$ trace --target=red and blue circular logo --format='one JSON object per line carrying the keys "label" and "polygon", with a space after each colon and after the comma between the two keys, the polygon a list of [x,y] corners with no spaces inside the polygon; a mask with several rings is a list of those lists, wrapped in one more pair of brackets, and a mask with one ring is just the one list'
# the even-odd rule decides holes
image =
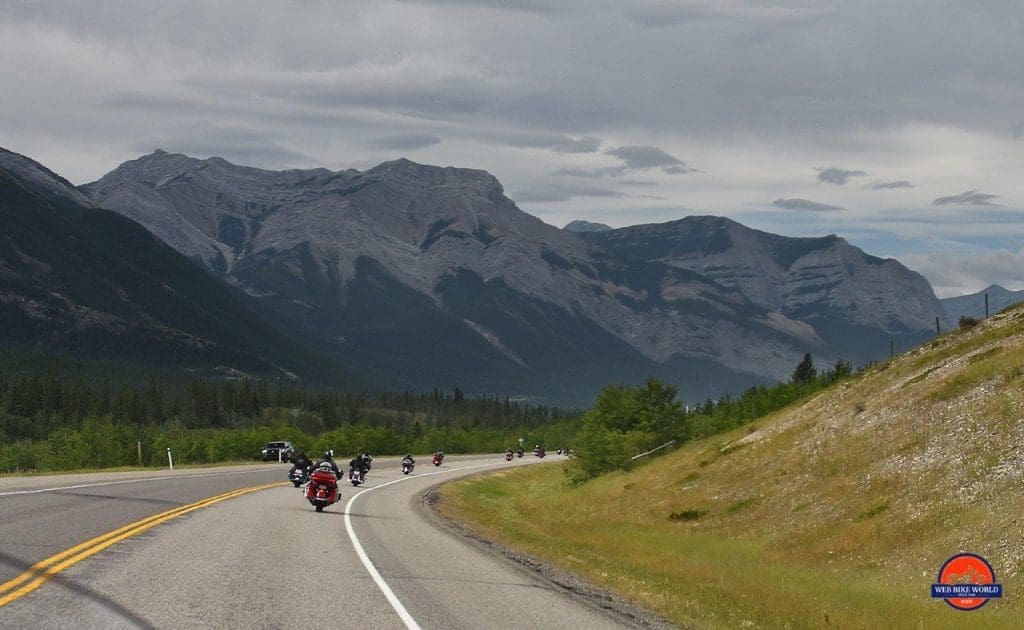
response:
{"label": "red and blue circular logo", "polygon": [[942,566],[938,574],[937,583],[931,585],[931,597],[944,599],[954,609],[965,611],[975,610],[985,605],[990,599],[1002,597],[1002,585],[997,583],[994,570],[987,560],[975,554],[962,553],[949,558]]}

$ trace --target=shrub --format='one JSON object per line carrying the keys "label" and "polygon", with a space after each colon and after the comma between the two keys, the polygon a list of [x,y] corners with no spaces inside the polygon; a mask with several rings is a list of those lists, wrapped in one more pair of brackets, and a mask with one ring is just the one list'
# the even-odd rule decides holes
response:
{"label": "shrub", "polygon": [[978,319],[966,315],[959,318],[959,327],[962,329],[968,329],[972,328],[976,326],[980,323]]}

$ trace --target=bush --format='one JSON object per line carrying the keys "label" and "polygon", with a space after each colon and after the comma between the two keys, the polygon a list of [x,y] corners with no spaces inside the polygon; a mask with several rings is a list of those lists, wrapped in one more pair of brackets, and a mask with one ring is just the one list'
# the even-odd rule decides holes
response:
{"label": "bush", "polygon": [[962,329],[970,329],[976,326],[980,323],[978,319],[968,316],[964,315],[959,318],[959,327]]}

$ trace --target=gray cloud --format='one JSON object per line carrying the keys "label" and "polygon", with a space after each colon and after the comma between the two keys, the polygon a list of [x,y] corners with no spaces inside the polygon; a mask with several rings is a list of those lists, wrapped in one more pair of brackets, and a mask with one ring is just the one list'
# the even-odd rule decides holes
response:
{"label": "gray cloud", "polygon": [[838,206],[820,203],[801,198],[777,198],[771,204],[776,207],[788,210],[795,210],[819,212],[839,211],[845,209]]}
{"label": "gray cloud", "polygon": [[587,168],[570,168],[560,169],[554,172],[553,175],[567,176],[585,178],[617,177],[626,173],[628,169],[624,166],[612,166],[608,167],[602,167],[586,169]]}
{"label": "gray cloud", "polygon": [[529,203],[544,202],[550,203],[557,202],[563,202],[582,197],[613,198],[625,197],[626,195],[618,191],[599,187],[567,185],[558,183],[552,184],[545,183],[523,189],[517,192],[510,193],[510,198],[521,203],[525,202]]}
{"label": "gray cloud", "polygon": [[563,141],[553,146],[552,150],[559,153],[593,153],[598,151],[602,144],[601,139],[593,136],[586,136],[578,139],[567,138]]}
{"label": "gray cloud", "polygon": [[655,167],[673,168],[678,167],[686,167],[684,162],[670,155],[661,149],[654,146],[636,145],[608,149],[605,153],[616,157],[623,161],[625,167],[632,169],[643,169]]}
{"label": "gray cloud", "polygon": [[706,2],[671,3],[667,2],[642,2],[624,12],[628,20],[640,26],[652,28],[663,27],[673,27],[682,24],[704,20],[724,20],[740,22],[768,22],[791,21],[813,17],[814,13],[808,14],[780,6],[750,7],[734,4],[727,4],[718,0]]}
{"label": "gray cloud", "polygon": [[542,15],[558,12],[558,4],[541,0],[399,0],[404,3],[440,6],[447,5],[461,7],[482,8]]}
{"label": "gray cloud", "polygon": [[992,251],[978,251],[967,253],[912,254],[901,257],[901,261],[909,267],[923,274],[931,283],[940,297],[948,297],[966,294],[978,291],[992,284],[997,284],[1011,290],[1024,289],[1020,271],[1024,266],[1024,248],[1016,252],[1003,249]]}
{"label": "gray cloud", "polygon": [[[975,184],[963,176],[984,172],[986,190],[999,189],[1005,197],[973,199],[1020,213],[1019,143],[1024,134],[1020,105],[1024,98],[1024,45],[1010,0],[994,0],[981,8],[967,3],[873,3],[869,12],[861,3],[765,2],[758,0],[445,0],[302,3],[182,0],[169,4],[89,2],[42,3],[0,2],[0,84],[17,88],[0,91],[0,139],[14,150],[31,155],[76,182],[87,181],[155,146],[272,168],[325,165],[332,168],[369,167],[380,157],[372,148],[395,135],[434,134],[444,142],[430,147],[430,161],[486,169],[529,198],[573,200],[549,212],[609,212],[641,222],[668,218],[682,198],[704,213],[771,218],[760,227],[810,234],[884,226],[892,231],[890,255],[899,256],[910,237],[941,252],[936,230],[970,229],[977,240],[1004,248],[1006,227],[975,221],[984,208],[951,202],[938,213],[956,225],[883,223],[906,206],[891,201],[910,192],[862,196],[881,173],[895,173],[918,186],[913,193],[928,201]],[[830,202],[851,209],[842,214],[753,210],[749,199],[769,200],[801,190],[791,178],[810,165],[870,165],[873,175],[830,189]],[[698,162],[713,174],[699,178],[655,176],[693,171],[677,156]],[[654,144],[646,155],[615,156],[604,151]],[[636,191],[667,196],[674,204],[637,201]],[[628,179],[658,179],[657,188],[628,187]],[[898,188],[894,182],[880,181],[882,191]]]}
{"label": "gray cloud", "polygon": [[606,150],[605,154],[618,158],[622,163],[614,166],[586,168],[565,168],[554,171],[553,175],[588,178],[619,177],[630,172],[658,168],[667,174],[685,174],[697,171],[684,162],[657,147],[640,145],[633,145],[614,148]]}
{"label": "gray cloud", "polygon": [[371,144],[375,147],[384,150],[412,150],[441,143],[441,140],[438,136],[428,133],[419,133],[411,132],[409,133],[397,134],[383,137],[376,140]]}
{"label": "gray cloud", "polygon": [[822,182],[838,185],[845,185],[851,178],[856,177],[867,176],[866,172],[859,170],[848,170],[835,167],[823,167],[818,169],[817,179]]}
{"label": "gray cloud", "polygon": [[904,180],[895,181],[875,182],[866,186],[866,188],[873,190],[880,190],[901,189],[914,188],[914,185],[910,181]]}
{"label": "gray cloud", "polygon": [[992,202],[995,199],[999,198],[999,195],[982,193],[975,189],[972,189],[959,194],[941,197],[934,200],[933,205],[984,206],[989,206],[991,207],[1000,205]]}

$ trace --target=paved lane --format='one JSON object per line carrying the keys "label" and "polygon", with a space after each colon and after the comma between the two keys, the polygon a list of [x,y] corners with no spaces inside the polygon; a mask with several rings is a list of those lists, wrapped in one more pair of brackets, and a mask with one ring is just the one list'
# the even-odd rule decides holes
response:
{"label": "paved lane", "polygon": [[113,473],[96,473],[0,478],[0,582],[5,582],[40,560],[124,525],[174,508],[235,489],[284,479],[290,467],[286,464],[273,464],[178,470]]}
{"label": "paved lane", "polygon": [[[0,625],[46,627],[270,628],[357,625],[378,628],[408,628],[360,560],[345,525],[344,506],[358,490],[343,485],[343,501],[317,515],[297,490],[289,486],[258,491],[190,513],[117,545],[68,569],[35,592],[0,609]],[[413,623],[424,628],[468,628],[623,627],[614,619],[550,588],[529,574],[435,526],[416,508],[423,491],[438,483],[483,470],[510,466],[500,456],[451,458],[438,470],[422,457],[413,476],[402,477],[396,459],[377,460],[365,487],[376,488],[356,498],[350,514],[351,528],[370,561],[409,614]],[[526,459],[512,465],[527,465],[537,460]]]}

